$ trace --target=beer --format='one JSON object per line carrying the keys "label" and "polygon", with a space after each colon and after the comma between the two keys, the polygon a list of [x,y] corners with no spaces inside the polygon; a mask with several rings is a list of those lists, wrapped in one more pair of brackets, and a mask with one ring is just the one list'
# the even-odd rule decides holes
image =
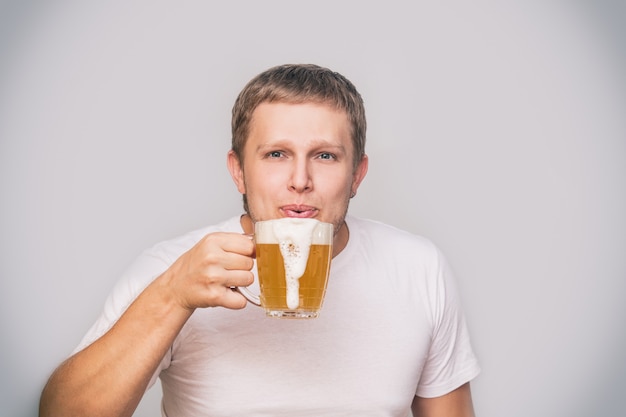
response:
{"label": "beer", "polygon": [[[287,281],[284,264],[284,260],[280,250],[279,244],[257,244],[256,248],[257,254],[257,267],[261,294],[260,298],[262,306],[268,311],[286,311],[290,309],[287,303]],[[321,245],[311,244],[304,274],[298,280],[298,306],[293,310],[303,312],[316,312],[321,308],[327,285],[331,255],[331,245]]]}
{"label": "beer", "polygon": [[255,233],[257,268],[260,288],[260,304],[265,308],[267,316],[280,317],[309,318],[317,317],[326,290],[332,253],[333,225],[312,219],[283,218],[269,221],[259,221],[255,223]]}

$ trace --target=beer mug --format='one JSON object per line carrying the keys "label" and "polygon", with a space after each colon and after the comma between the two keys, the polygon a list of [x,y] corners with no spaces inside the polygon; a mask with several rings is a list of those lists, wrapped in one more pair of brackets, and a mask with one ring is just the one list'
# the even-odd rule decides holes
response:
{"label": "beer mug", "polygon": [[319,316],[327,286],[332,255],[333,225],[313,219],[289,218],[255,222],[254,237],[256,248],[256,261],[260,291],[260,296],[253,295],[245,286],[237,288],[249,301],[264,308],[267,316],[286,318],[314,318]]}

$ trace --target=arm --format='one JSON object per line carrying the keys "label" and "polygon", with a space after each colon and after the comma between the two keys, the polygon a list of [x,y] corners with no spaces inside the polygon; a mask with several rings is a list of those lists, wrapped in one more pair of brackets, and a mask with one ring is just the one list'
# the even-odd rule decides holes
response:
{"label": "arm", "polygon": [[475,417],[469,382],[451,392],[442,396],[434,398],[424,398],[416,396],[412,404],[413,417]]}
{"label": "arm", "polygon": [[182,256],[166,271],[152,282],[134,301],[111,329],[95,342],[66,361],[54,372],[43,391],[40,404],[40,416],[131,416],[139,402],[152,376],[182,327],[196,308],[219,306],[236,309],[246,306],[246,300],[242,295],[230,290],[231,286],[245,286],[252,283],[252,275],[254,245],[249,237],[232,233],[219,233],[207,236]]}

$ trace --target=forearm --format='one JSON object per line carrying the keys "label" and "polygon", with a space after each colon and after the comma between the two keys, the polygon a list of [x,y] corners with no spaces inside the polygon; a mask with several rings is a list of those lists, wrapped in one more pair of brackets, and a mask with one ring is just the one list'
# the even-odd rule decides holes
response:
{"label": "forearm", "polygon": [[131,416],[160,362],[192,311],[181,307],[170,297],[170,292],[165,288],[163,279],[157,279],[135,300],[112,328],[98,340],[66,361],[58,368],[50,379],[42,394],[40,408],[40,416]]}
{"label": "forearm", "polygon": [[248,286],[254,281],[252,275],[254,244],[249,237],[236,233],[214,233],[206,236],[180,257],[160,276],[151,283],[137,298],[109,331],[94,343],[75,355],[59,367],[50,379],[42,394],[40,408],[40,417],[59,416],[65,417],[80,416],[130,416],[139,402],[151,377],[182,327],[196,308],[214,307],[245,308],[246,299],[230,289],[235,286]]}

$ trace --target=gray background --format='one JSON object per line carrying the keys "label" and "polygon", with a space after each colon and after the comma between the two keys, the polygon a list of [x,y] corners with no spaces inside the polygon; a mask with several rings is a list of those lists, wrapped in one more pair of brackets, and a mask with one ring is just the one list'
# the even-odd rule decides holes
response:
{"label": "gray background", "polygon": [[[370,172],[351,208],[353,214],[381,220],[431,238],[443,249],[457,273],[473,339],[484,372],[473,383],[475,406],[480,417],[620,416],[625,414],[626,366],[625,312],[626,276],[626,135],[625,8],[623,2],[561,2],[455,3],[328,1],[311,2],[279,1],[126,1],[122,2],[32,1],[0,2],[0,333],[0,400],[3,416],[35,416],[39,393],[51,371],[70,352],[99,313],[105,297],[123,270],[141,250],[155,243],[240,212],[240,199],[224,165],[229,143],[229,112],[237,93],[251,77],[270,66],[287,62],[312,62],[331,67],[351,78],[363,94],[368,112]],[[145,397],[136,416],[158,416],[159,386]]]}

